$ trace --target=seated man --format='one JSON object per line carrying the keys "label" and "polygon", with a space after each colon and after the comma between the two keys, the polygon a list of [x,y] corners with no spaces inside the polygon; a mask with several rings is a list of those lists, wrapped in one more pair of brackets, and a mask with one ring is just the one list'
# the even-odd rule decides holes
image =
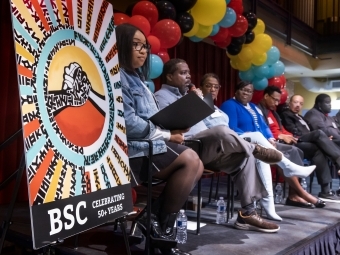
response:
{"label": "seated man", "polygon": [[333,142],[340,146],[340,131],[337,126],[333,119],[328,115],[331,111],[331,99],[329,95],[325,94],[319,94],[315,99],[315,103],[312,109],[306,112],[304,118],[308,125],[311,130],[321,130],[329,137],[331,137]]}
{"label": "seated man", "polygon": [[[233,179],[239,190],[240,194],[242,210],[238,214],[236,227],[240,229],[261,231],[262,232],[277,232],[280,226],[265,221],[258,216],[255,209],[254,202],[268,195],[255,168],[255,157],[266,162],[271,163],[277,162],[282,160],[282,154],[274,150],[264,148],[258,145],[251,144],[242,139],[234,132],[225,126],[216,126],[209,128],[205,125],[203,120],[190,129],[185,135],[194,139],[199,139],[203,142],[202,159],[203,164],[211,169],[218,169],[226,172],[232,175]],[[166,80],[166,84],[163,84],[161,90],[157,91],[155,94],[161,109],[174,102],[186,94],[188,87],[191,83],[190,69],[185,61],[180,59],[171,59],[164,65],[163,72],[163,76]],[[296,172],[287,169],[285,175],[296,174]],[[301,172],[297,174],[305,174]]]}
{"label": "seated man", "polygon": [[316,173],[319,185],[321,186],[321,191],[318,196],[324,198],[335,200],[339,200],[340,198],[334,192],[330,190],[330,183],[332,179],[328,165],[327,158],[328,157],[338,164],[340,163],[340,150],[327,136],[322,130],[314,131],[310,131],[306,122],[302,116],[298,114],[303,106],[303,99],[300,95],[295,95],[290,98],[289,106],[289,110],[283,111],[281,115],[282,121],[275,111],[275,105],[279,102],[281,95],[281,90],[273,86],[265,88],[264,97],[259,106],[261,108],[266,118],[266,120],[273,133],[275,138],[289,144],[293,144],[303,151],[306,159],[313,161],[316,166]]}

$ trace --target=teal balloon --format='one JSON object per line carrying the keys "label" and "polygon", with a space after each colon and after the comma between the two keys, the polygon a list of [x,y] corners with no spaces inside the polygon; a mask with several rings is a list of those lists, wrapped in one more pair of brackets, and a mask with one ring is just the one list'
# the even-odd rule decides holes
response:
{"label": "teal balloon", "polygon": [[253,67],[249,68],[248,70],[244,71],[239,71],[239,76],[241,80],[250,82],[254,79],[255,75],[253,71]]}
{"label": "teal balloon", "polygon": [[156,92],[155,91],[155,85],[153,81],[151,80],[146,81],[144,82],[145,84],[152,93]]}
{"label": "teal balloon", "polygon": [[277,61],[276,63],[272,65],[274,69],[274,76],[281,76],[284,72],[285,68],[284,64],[280,61]]}
{"label": "teal balloon", "polygon": [[231,1],[232,0],[226,0],[226,2],[228,5]]}
{"label": "teal balloon", "polygon": [[255,77],[253,81],[252,82],[253,85],[255,90],[264,90],[268,85],[268,79],[266,78],[261,78]]}
{"label": "teal balloon", "polygon": [[254,73],[256,77],[261,78],[267,78],[267,76],[269,72],[269,66],[264,64],[260,66],[254,66]]}
{"label": "teal balloon", "polygon": [[270,65],[268,67],[269,71],[266,77],[267,78],[269,79],[274,77],[274,67]]}
{"label": "teal balloon", "polygon": [[164,65],[162,60],[158,55],[152,54],[151,55],[151,64],[149,77],[150,79],[154,79],[160,76],[163,70],[163,65]]}
{"label": "teal balloon", "polygon": [[213,28],[211,34],[208,36],[213,36],[217,34],[218,33],[220,28],[218,24],[214,24],[216,25],[213,25]]}
{"label": "teal balloon", "polygon": [[271,65],[275,64],[278,60],[279,62],[280,56],[280,52],[278,48],[274,46],[273,46],[266,52],[267,54],[267,58],[266,63],[267,65]]}
{"label": "teal balloon", "polygon": [[203,38],[195,37],[197,36],[193,36],[188,38],[190,39],[190,40],[194,42],[199,42],[203,40]]}
{"label": "teal balloon", "polygon": [[226,28],[231,27],[236,21],[236,13],[233,9],[228,7],[224,16],[220,22],[219,23],[218,22],[219,26]]}

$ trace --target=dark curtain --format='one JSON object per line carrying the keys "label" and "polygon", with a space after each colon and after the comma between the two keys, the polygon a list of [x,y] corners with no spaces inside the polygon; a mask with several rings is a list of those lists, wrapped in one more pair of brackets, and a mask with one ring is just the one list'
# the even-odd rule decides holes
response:
{"label": "dark curtain", "polygon": [[174,48],[169,50],[169,54],[171,58],[179,58],[183,59],[187,62],[191,72],[192,83],[198,87],[201,77],[205,74],[209,72],[215,73],[219,76],[222,87],[219,92],[218,98],[216,103],[218,107],[226,100],[234,96],[234,88],[238,80],[238,71],[234,70],[230,65],[230,61],[226,54],[226,51],[213,45],[203,42],[196,43],[191,41],[187,38],[183,38],[185,39],[179,45]]}
{"label": "dark curtain", "polygon": [[[18,86],[16,70],[16,61],[14,51],[14,47],[9,0],[4,0],[0,2],[0,56],[1,60],[0,93],[0,116],[1,120],[0,125],[0,145],[9,137],[21,128],[21,124],[19,98]],[[18,137],[0,152],[0,182],[7,178],[10,175],[17,169],[23,150],[23,142],[22,135],[19,135]],[[0,191],[0,204],[8,203],[10,201],[13,188],[14,180],[12,183]],[[18,200],[28,200],[27,191],[26,176],[23,174]]]}

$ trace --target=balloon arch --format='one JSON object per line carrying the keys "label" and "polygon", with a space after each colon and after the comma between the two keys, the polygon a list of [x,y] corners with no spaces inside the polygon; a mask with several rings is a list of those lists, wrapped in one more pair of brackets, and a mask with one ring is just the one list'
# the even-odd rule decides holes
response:
{"label": "balloon arch", "polygon": [[[135,2],[129,5],[125,14],[121,13],[114,13],[115,24],[129,23],[135,25],[144,32],[151,47],[151,63],[150,78],[154,79],[160,76],[163,68],[163,64],[169,60],[167,49],[171,48],[177,45],[184,35],[194,42],[199,42],[206,38],[210,38],[215,45],[226,50],[226,55],[229,57],[232,68],[239,70],[239,76],[241,80],[253,82],[255,90],[252,102],[257,103],[262,97],[264,89],[269,85],[273,85],[278,87],[282,90],[281,103],[285,102],[287,98],[287,92],[285,89],[286,80],[284,74],[285,66],[280,60],[280,52],[278,48],[272,45],[272,39],[269,35],[264,33],[265,29],[265,24],[261,19],[257,18],[255,14],[250,12],[244,12],[242,0],[171,0],[165,1],[155,0]],[[154,91],[154,84],[151,80],[147,82],[150,89]]]}

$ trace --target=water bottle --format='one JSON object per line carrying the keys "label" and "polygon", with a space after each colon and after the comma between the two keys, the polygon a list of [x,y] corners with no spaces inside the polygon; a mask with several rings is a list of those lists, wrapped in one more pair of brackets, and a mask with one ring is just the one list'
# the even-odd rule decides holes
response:
{"label": "water bottle", "polygon": [[216,222],[217,224],[221,224],[226,222],[226,205],[223,197],[220,197],[218,201],[217,200],[217,205]]}
{"label": "water bottle", "polygon": [[277,183],[277,184],[275,188],[275,201],[274,201],[276,204],[280,204],[282,201],[282,188],[281,183]]}
{"label": "water bottle", "polygon": [[177,243],[181,243],[182,244],[186,243],[187,239],[187,217],[184,210],[182,209],[181,209],[177,216],[177,228],[176,239]]}
{"label": "water bottle", "polygon": [[306,192],[307,190],[307,183],[305,178],[301,178],[301,182],[300,183],[302,187]]}

